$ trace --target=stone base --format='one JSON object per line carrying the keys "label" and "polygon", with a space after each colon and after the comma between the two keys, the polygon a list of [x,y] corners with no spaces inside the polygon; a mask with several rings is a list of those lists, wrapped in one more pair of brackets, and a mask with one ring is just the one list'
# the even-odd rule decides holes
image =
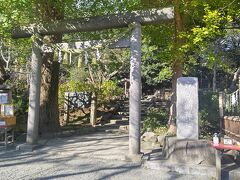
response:
{"label": "stone base", "polygon": [[16,150],[20,150],[24,151],[31,152],[35,150],[41,146],[38,144],[33,144],[35,145],[25,143],[23,144],[21,144],[16,147]]}
{"label": "stone base", "polygon": [[211,145],[205,140],[179,140],[175,137],[166,137],[165,140],[165,145],[163,148],[163,157],[170,162],[174,163],[195,164],[211,165],[215,165],[215,152],[213,148],[211,148]]}
{"label": "stone base", "polygon": [[133,155],[127,154],[129,155],[125,155],[125,161],[136,162],[141,162],[143,157],[143,154],[131,154]]}
{"label": "stone base", "polygon": [[162,171],[176,172],[180,174],[184,174],[197,176],[198,175],[205,176],[209,176],[209,179],[213,179],[210,177],[215,177],[216,175],[216,170],[215,166],[193,165],[185,164],[178,164],[166,162],[166,160],[154,160],[152,161],[145,161],[143,165],[144,168],[150,169]]}

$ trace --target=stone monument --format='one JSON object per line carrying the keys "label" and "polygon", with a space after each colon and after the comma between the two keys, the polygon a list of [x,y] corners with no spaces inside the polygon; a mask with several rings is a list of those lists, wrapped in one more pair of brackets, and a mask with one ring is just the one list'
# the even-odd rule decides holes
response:
{"label": "stone monument", "polygon": [[194,77],[182,77],[177,79],[177,96],[176,107],[177,115],[176,119],[177,129],[177,136],[171,136],[165,137],[165,141],[163,149],[163,155],[166,160],[171,163],[176,163],[196,165],[204,164],[207,165],[215,165],[215,159],[214,150],[208,142],[207,140],[199,140],[199,134],[198,111],[199,108],[198,103],[198,79]]}
{"label": "stone monument", "polygon": [[199,136],[199,132],[198,113],[199,106],[198,103],[198,79],[194,77],[182,77],[177,79],[177,100],[176,105],[177,115],[176,119],[177,129],[177,139],[179,139],[198,140]]}

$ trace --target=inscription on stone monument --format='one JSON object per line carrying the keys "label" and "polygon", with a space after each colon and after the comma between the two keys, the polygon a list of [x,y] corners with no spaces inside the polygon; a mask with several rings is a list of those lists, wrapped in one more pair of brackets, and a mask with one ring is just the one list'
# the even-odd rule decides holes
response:
{"label": "inscription on stone monument", "polygon": [[198,110],[198,79],[194,77],[182,77],[177,79],[177,100],[176,105],[177,117],[176,121],[177,125],[177,138],[180,139],[189,139],[198,140],[199,135]]}

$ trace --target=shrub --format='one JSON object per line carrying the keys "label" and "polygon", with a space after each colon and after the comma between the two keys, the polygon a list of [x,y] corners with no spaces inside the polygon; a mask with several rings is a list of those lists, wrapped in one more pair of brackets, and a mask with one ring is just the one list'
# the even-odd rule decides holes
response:
{"label": "shrub", "polygon": [[154,132],[156,135],[167,135],[168,128],[165,124],[165,126],[162,126],[155,129]]}
{"label": "shrub", "polygon": [[206,137],[214,135],[212,134],[219,131],[219,117],[218,98],[218,93],[209,91],[199,91],[199,114],[200,132],[201,133],[200,136],[202,137]]}
{"label": "shrub", "polygon": [[157,129],[158,128],[166,126],[167,122],[168,115],[165,111],[160,108],[150,108],[147,113],[146,117],[144,118],[143,125],[143,129],[142,131],[144,132],[149,131],[153,131]]}

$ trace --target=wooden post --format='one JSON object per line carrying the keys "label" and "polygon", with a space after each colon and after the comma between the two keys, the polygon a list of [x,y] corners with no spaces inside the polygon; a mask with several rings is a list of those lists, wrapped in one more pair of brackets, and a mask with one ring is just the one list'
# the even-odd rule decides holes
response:
{"label": "wooden post", "polygon": [[220,124],[220,131],[222,134],[223,129],[223,125],[224,113],[224,93],[223,92],[219,92],[219,110],[220,122],[219,126]]}
{"label": "wooden post", "polygon": [[41,77],[42,57],[41,51],[41,47],[42,43],[41,42],[38,38],[33,41],[32,46],[32,51],[31,70],[30,86],[29,93],[29,106],[28,115],[27,134],[27,138],[26,140],[27,144],[37,144],[38,136],[39,115],[40,99],[40,93]]}
{"label": "wooden post", "polygon": [[64,125],[67,125],[69,122],[69,92],[65,92],[64,97]]}
{"label": "wooden post", "polygon": [[131,49],[130,68],[130,84],[129,111],[129,154],[131,155],[135,155],[140,154],[140,131],[141,109],[141,93],[142,95],[141,86],[141,27],[140,23],[133,23],[133,26],[132,33],[130,41],[131,45],[130,44]]}
{"label": "wooden post", "polygon": [[96,92],[92,92],[91,100],[91,104],[90,117],[90,124],[94,127],[96,125],[97,113],[97,94]]}

